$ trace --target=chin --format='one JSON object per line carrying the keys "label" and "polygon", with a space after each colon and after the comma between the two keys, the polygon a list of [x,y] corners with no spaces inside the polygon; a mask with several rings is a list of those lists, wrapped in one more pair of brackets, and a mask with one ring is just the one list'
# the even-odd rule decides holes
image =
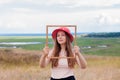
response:
{"label": "chin", "polygon": [[61,45],[66,44],[64,43],[58,43]]}

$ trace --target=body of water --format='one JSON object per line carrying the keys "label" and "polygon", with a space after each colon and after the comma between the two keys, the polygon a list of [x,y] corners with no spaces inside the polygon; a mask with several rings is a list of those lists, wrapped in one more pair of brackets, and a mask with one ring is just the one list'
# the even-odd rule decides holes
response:
{"label": "body of water", "polygon": [[[30,33],[26,34],[28,33],[24,34],[20,33],[21,34],[16,33],[12,34],[11,33],[9,34],[0,34],[0,36],[46,36],[46,34],[32,34]],[[49,35],[51,35],[50,33]]]}
{"label": "body of water", "polygon": [[[46,36],[46,33],[24,33],[26,34],[20,33],[12,33],[14,34],[10,33],[11,34],[5,33],[7,34],[0,34],[0,36]],[[77,33],[77,35],[84,34],[88,33],[86,32],[84,33]],[[48,36],[51,36],[51,33],[49,33]],[[72,34],[74,34],[73,32]]]}
{"label": "body of water", "polygon": [[[0,42],[0,48],[22,48],[19,46],[26,45],[31,45],[34,44],[32,45],[37,44],[46,44],[43,42]],[[53,42],[48,42],[48,44],[53,44]]]}
{"label": "body of water", "polygon": [[44,42],[0,42],[0,45],[23,45],[36,44],[44,44]]}

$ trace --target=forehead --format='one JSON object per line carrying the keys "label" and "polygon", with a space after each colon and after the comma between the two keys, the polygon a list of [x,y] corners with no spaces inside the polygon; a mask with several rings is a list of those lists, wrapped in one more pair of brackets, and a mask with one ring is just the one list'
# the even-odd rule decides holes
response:
{"label": "forehead", "polygon": [[65,34],[65,32],[63,31],[58,31],[57,34]]}

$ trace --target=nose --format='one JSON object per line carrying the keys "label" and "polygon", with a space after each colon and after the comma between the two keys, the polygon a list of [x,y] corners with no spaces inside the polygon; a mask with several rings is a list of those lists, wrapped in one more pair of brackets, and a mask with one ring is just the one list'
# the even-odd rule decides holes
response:
{"label": "nose", "polygon": [[59,37],[60,38],[62,38],[61,34]]}

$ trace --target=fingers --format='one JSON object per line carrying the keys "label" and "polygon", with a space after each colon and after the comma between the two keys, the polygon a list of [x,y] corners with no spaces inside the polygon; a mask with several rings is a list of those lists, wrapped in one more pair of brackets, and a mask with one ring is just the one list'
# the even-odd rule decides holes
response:
{"label": "fingers", "polygon": [[78,46],[74,46],[74,51],[75,53],[79,53],[80,49]]}
{"label": "fingers", "polygon": [[80,49],[78,46],[74,46],[75,51],[76,50],[80,50]]}
{"label": "fingers", "polygon": [[46,45],[43,49],[44,54],[47,55],[49,52],[49,47],[47,46]]}

